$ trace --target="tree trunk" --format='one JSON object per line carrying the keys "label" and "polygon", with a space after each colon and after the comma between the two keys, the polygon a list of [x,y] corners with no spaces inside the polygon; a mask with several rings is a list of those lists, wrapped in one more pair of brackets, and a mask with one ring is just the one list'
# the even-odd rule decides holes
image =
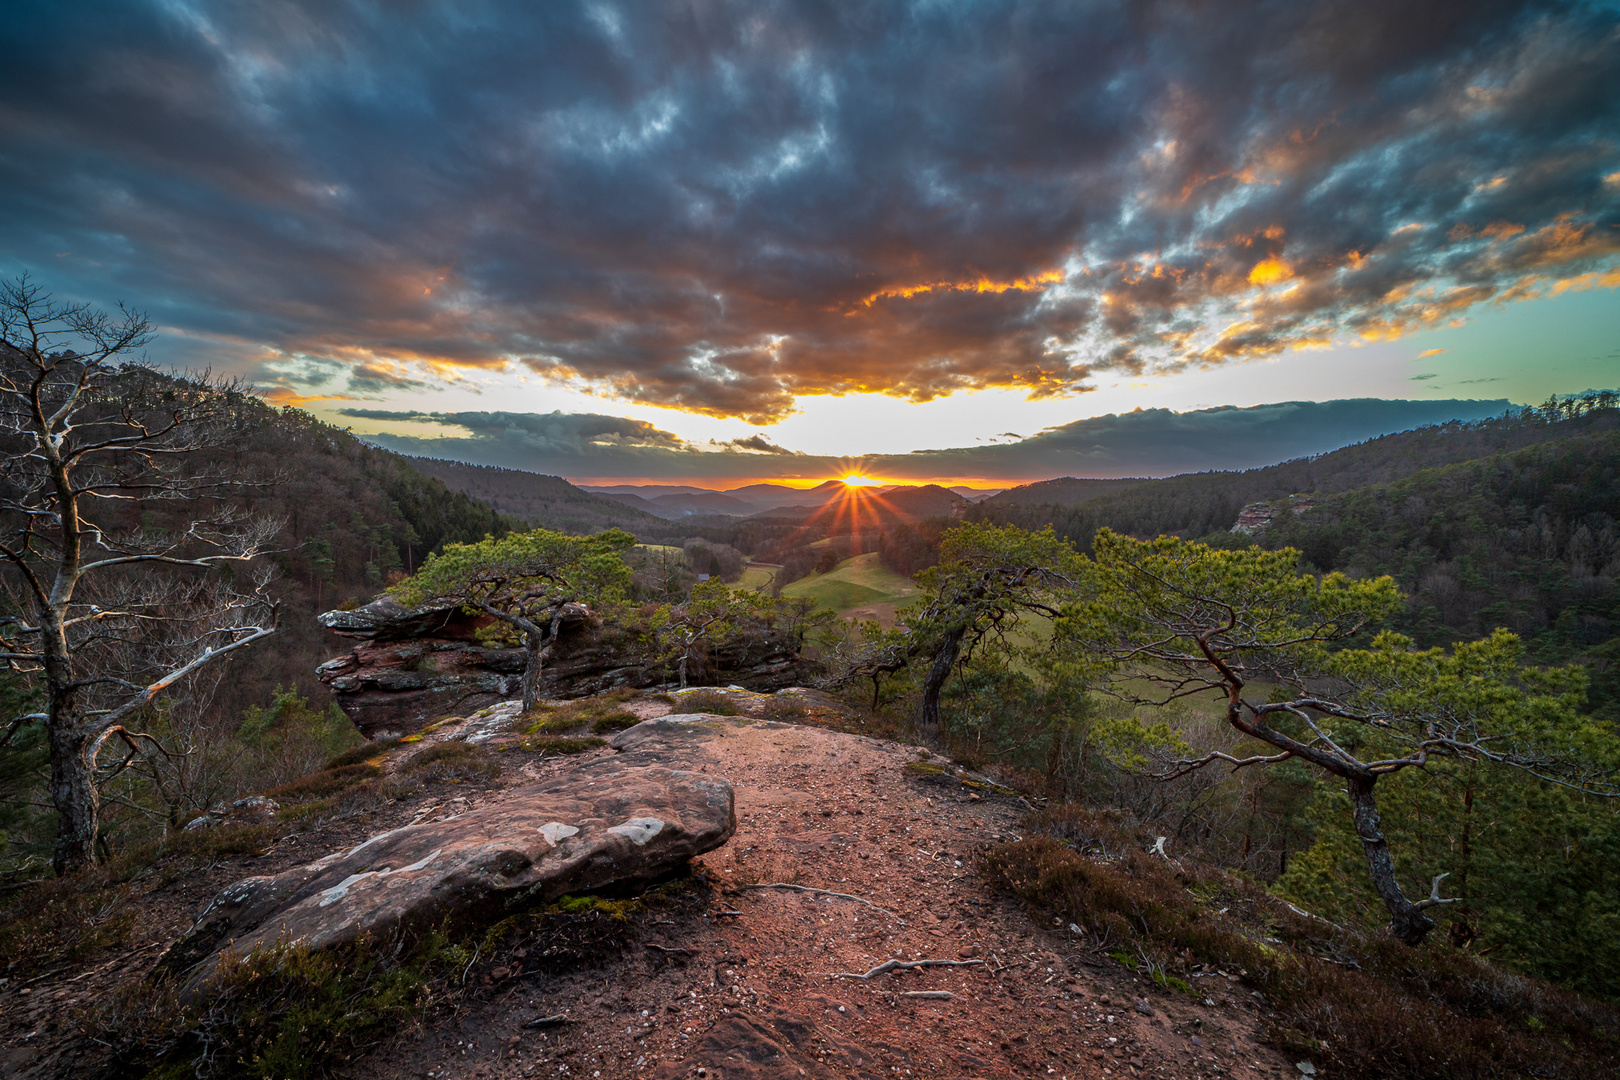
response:
{"label": "tree trunk", "polygon": [[919,725],[926,731],[937,732],[941,722],[939,701],[943,686],[958,659],[965,628],[956,628],[946,634],[933,660],[924,682]]}
{"label": "tree trunk", "polygon": [[522,679],[522,708],[526,714],[539,704],[543,664],[547,643],[544,633],[538,630],[530,630],[524,634],[525,664]]}
{"label": "tree trunk", "polygon": [[1435,926],[1434,922],[1406,897],[1398,883],[1389,846],[1381,830],[1381,821],[1373,795],[1375,777],[1350,777],[1347,782],[1356,830],[1362,843],[1373,886],[1391,914],[1391,932],[1397,939],[1410,946],[1420,945]]}
{"label": "tree trunk", "polygon": [[51,766],[51,791],[53,803],[58,814],[58,826],[53,855],[53,867],[58,878],[76,873],[94,864],[98,824],[99,794],[88,755],[93,742],[90,732],[71,715],[53,716],[48,731]]}

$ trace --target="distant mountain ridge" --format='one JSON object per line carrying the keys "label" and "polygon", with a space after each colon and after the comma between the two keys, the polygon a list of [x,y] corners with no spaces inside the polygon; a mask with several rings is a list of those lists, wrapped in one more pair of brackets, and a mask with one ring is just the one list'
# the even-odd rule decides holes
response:
{"label": "distant mountain ridge", "polygon": [[[866,474],[902,483],[928,483],[940,478],[1164,477],[1193,471],[1247,469],[1326,452],[1372,437],[1455,420],[1472,421],[1500,415],[1515,408],[1508,400],[1351,398],[1322,401],[1290,401],[1176,411],[1160,407],[1082,418],[993,444],[915,449],[904,453],[860,454],[851,446]],[[631,494],[649,501],[659,496],[717,490],[763,509],[795,502],[781,494],[785,477],[837,477],[851,467],[850,457],[810,453],[760,454],[693,442],[634,421],[588,414],[524,414],[501,412],[438,414],[379,414],[372,410],[353,410],[358,417],[436,422],[446,426],[443,437],[376,432],[366,440],[412,456],[480,463],[572,478],[598,494]],[[939,431],[943,441],[968,435],[946,429]],[[627,442],[618,437],[629,430],[641,435]],[[646,477],[644,483],[622,483],[624,477]],[[984,487],[1000,486],[1005,480],[985,480]]]}
{"label": "distant mountain ridge", "polygon": [[1110,491],[1104,481],[1069,478],[1011,489],[971,509],[968,516],[1035,527],[1049,523],[1084,547],[1102,525],[1142,538],[1169,532],[1194,538],[1230,530],[1244,506],[1301,493],[1328,495],[1399,481],[1428,469],[1520,451],[1542,443],[1620,427],[1620,410],[1608,406],[1574,418],[1560,418],[1530,410],[1492,419],[1434,425],[1370,439],[1325,454],[1243,471],[1192,473],[1151,480],[1123,481]]}
{"label": "distant mountain ridge", "polygon": [[473,497],[521,521],[575,534],[589,534],[616,526],[641,536],[665,536],[670,532],[666,516],[611,497],[586,491],[561,478],[518,470],[429,458],[406,458],[417,472],[439,479],[450,488]]}

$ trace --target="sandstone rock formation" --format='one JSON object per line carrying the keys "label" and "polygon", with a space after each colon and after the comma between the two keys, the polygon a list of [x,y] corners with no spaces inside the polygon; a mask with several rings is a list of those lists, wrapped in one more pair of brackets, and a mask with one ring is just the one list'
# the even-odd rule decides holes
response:
{"label": "sandstone rock formation", "polygon": [[[351,652],[322,664],[317,675],[331,688],[339,705],[367,738],[378,739],[408,734],[444,715],[463,715],[519,695],[523,661],[522,649],[488,647],[477,636],[492,620],[454,607],[406,609],[387,597],[355,610],[326,612],[318,619],[337,634],[361,640]],[[668,684],[674,677],[667,660],[654,653],[645,636],[596,616],[583,605],[569,605],[556,648],[543,669],[542,693],[549,698],[574,698],[620,687],[646,688]],[[766,691],[802,684],[818,666],[802,656],[796,635],[771,629],[754,634],[710,657],[715,682]]]}
{"label": "sandstone rock formation", "polygon": [[547,903],[565,894],[650,883],[680,868],[688,859],[722,845],[736,830],[733,791],[727,782],[689,771],[654,765],[631,766],[611,757],[575,768],[460,816],[386,831],[354,848],[272,876],[245,879],[219,893],[161,965],[196,986],[213,970],[212,958],[227,944],[240,952],[293,941],[317,948],[437,926],[447,919],[464,923],[494,920],[520,908]]}

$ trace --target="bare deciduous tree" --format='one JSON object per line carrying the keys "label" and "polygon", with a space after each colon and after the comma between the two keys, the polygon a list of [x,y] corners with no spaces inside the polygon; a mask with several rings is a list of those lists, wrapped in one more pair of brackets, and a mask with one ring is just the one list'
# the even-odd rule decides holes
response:
{"label": "bare deciduous tree", "polygon": [[[228,570],[265,553],[280,525],[246,515],[225,500],[241,491],[242,479],[200,464],[197,451],[229,443],[242,418],[243,390],[234,383],[167,376],[140,362],[126,360],[155,336],[145,316],[121,306],[116,317],[83,304],[61,303],[25,276],[0,285],[0,566],[9,611],[0,617],[0,660],[41,686],[46,711],[14,717],[0,734],[0,745],[26,724],[44,724],[51,757],[51,796],[59,817],[53,863],[61,875],[96,861],[100,784],[146,753],[164,752],[153,738],[127,726],[169,688],[275,631],[276,607],[267,592],[268,571],[259,571],[245,589]],[[111,741],[123,748],[122,760],[103,769],[98,756]]]}

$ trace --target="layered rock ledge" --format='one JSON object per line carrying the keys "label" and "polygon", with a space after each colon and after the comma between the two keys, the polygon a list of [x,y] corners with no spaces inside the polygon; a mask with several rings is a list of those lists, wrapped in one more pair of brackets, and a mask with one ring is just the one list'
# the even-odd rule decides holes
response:
{"label": "layered rock ledge", "polygon": [[[355,610],[324,612],[318,620],[340,636],[359,640],[354,649],[319,666],[318,677],[330,687],[338,704],[367,738],[380,739],[408,734],[443,716],[467,714],[519,695],[524,662],[522,649],[492,647],[480,641],[480,632],[493,624],[490,617],[455,607],[406,608],[385,597]],[[645,688],[669,685],[674,676],[667,657],[658,653],[643,636],[598,616],[578,603],[565,609],[558,641],[542,672],[541,693],[550,698],[575,698],[622,687]],[[819,667],[801,655],[798,636],[783,630],[767,630],[716,650],[710,658],[712,681],[765,692],[803,684]]]}

